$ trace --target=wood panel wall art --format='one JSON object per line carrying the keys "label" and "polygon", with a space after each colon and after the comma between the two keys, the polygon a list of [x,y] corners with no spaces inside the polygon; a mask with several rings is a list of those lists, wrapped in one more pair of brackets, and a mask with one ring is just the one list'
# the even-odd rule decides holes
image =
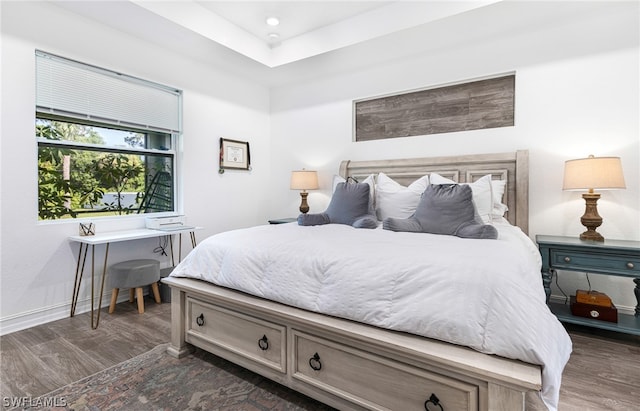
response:
{"label": "wood panel wall art", "polygon": [[514,126],[515,74],[505,76],[409,92],[388,96],[354,101],[354,141],[362,141],[443,133],[471,130]]}

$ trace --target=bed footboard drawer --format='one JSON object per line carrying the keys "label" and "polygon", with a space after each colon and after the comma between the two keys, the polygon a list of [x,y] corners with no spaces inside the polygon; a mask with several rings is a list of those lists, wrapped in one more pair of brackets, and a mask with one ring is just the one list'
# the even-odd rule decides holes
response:
{"label": "bed footboard drawer", "polygon": [[194,342],[193,339],[199,339],[219,347],[225,350],[252,360],[282,373],[286,373],[286,327],[207,303],[188,297],[187,302],[186,337],[188,342]]}
{"label": "bed footboard drawer", "polygon": [[479,410],[479,386],[383,358],[352,347],[293,330],[294,356],[292,376],[296,379],[345,399],[368,409],[379,410],[425,410],[425,404],[429,410],[455,410]]}

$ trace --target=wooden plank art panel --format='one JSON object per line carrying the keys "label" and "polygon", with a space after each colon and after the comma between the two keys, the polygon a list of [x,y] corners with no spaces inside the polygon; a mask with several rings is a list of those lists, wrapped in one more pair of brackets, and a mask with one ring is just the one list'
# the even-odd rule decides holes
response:
{"label": "wooden plank art panel", "polygon": [[515,74],[500,77],[404,93],[390,96],[354,101],[354,125],[355,141],[363,141],[481,129],[514,126]]}

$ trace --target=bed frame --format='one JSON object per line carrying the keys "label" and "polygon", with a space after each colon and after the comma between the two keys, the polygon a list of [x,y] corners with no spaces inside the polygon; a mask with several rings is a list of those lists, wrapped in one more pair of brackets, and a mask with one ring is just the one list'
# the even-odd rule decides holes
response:
{"label": "bed frame", "polygon": [[[405,333],[387,330],[295,308],[196,280],[170,277],[162,280],[171,287],[172,321],[171,342],[167,352],[176,357],[187,355],[194,345],[341,410],[483,410],[524,410],[526,392],[541,390],[541,366],[480,353],[471,349]],[[376,172],[383,172],[406,185],[431,171],[460,182],[470,182],[491,172],[494,179],[506,179],[505,202],[509,208],[508,220],[528,231],[528,151],[518,151],[513,153],[376,161],[343,161],[340,167],[341,176],[360,178]]]}

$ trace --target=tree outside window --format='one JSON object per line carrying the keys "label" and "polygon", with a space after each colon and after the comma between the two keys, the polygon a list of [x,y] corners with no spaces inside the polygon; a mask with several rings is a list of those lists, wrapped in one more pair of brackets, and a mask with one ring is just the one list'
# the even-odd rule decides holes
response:
{"label": "tree outside window", "polygon": [[38,174],[39,220],[49,220],[71,218],[109,216],[168,211],[175,211],[173,182],[174,154],[171,149],[172,139],[170,134],[111,128],[78,123],[64,119],[39,117],[36,121],[36,138],[38,142]]}

